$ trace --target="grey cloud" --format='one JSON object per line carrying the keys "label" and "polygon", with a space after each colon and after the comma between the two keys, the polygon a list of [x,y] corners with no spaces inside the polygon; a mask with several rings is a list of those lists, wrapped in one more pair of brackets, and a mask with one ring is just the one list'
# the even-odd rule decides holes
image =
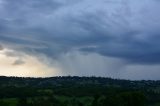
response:
{"label": "grey cloud", "polygon": [[118,1],[110,0],[103,0],[99,1],[93,0],[83,0],[79,1],[75,0],[69,0],[69,2],[60,0],[34,0],[20,0],[16,1],[8,0],[3,0],[4,2],[2,8],[0,19],[1,24],[0,25],[0,41],[8,44],[13,45],[12,49],[19,49],[31,53],[31,52],[42,53],[50,57],[54,58],[71,51],[81,51],[89,53],[97,53],[104,56],[109,56],[123,59],[131,63],[144,64],[156,64],[160,63],[160,54],[159,41],[160,31],[157,29],[160,27],[160,23],[159,19],[160,15],[158,15],[159,6],[159,2],[152,0],[144,0],[140,1],[136,0],[116,0]]}
{"label": "grey cloud", "polygon": [[25,61],[21,60],[23,59],[18,59],[17,61],[16,59],[12,65],[20,65],[25,64]]}
{"label": "grey cloud", "polygon": [[5,51],[5,53],[4,54],[8,57],[23,57],[23,55],[17,52],[11,51]]}
{"label": "grey cloud", "polygon": [[3,50],[4,49],[2,45],[0,45],[0,50]]}

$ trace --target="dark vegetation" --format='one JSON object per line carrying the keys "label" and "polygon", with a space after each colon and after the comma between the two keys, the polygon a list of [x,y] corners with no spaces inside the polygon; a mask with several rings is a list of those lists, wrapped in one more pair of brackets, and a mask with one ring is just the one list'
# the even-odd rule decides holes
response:
{"label": "dark vegetation", "polygon": [[71,76],[63,77],[40,78],[27,78],[9,77],[1,76],[0,79],[0,106],[160,106],[160,81],[137,81],[123,80],[107,78],[97,77],[69,77]]}

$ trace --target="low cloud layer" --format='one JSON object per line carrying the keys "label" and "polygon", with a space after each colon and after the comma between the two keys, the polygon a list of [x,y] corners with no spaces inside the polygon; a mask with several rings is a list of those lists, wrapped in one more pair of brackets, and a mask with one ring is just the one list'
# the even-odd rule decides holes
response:
{"label": "low cloud layer", "polygon": [[3,48],[0,44],[0,50],[3,50]]}
{"label": "low cloud layer", "polygon": [[[0,47],[0,51],[5,47],[39,59],[39,61],[45,61],[42,63],[51,68],[56,64],[61,70],[63,75],[85,75],[108,76],[121,78],[144,79],[157,79],[159,78],[160,50],[159,46],[160,44],[160,17],[159,13],[160,7],[159,8],[160,2],[157,0],[107,0],[53,0],[15,0],[17,1],[9,0],[0,0],[0,44],[4,45]],[[12,64],[20,65],[24,65],[26,60],[19,58]],[[148,76],[153,72],[152,76]]]}
{"label": "low cloud layer", "polygon": [[[38,58],[22,53],[7,49],[3,49],[5,50],[0,51],[0,75],[11,76],[29,77],[46,77],[51,76],[49,77],[56,75],[61,75],[61,71],[57,68],[55,67],[57,66],[50,67],[44,63],[40,61],[39,60]],[[10,55],[7,55],[7,53],[13,54],[17,54],[13,56]]]}

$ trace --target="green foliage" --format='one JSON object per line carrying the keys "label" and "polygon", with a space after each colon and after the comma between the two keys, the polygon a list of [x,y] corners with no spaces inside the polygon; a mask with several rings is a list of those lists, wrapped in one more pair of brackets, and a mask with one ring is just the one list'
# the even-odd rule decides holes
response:
{"label": "green foliage", "polygon": [[6,77],[0,77],[0,106],[158,106],[160,101],[160,94],[159,90],[160,86],[160,82],[158,81],[138,81],[120,80],[107,78],[87,77],[64,77],[42,78],[26,78]]}
{"label": "green foliage", "polygon": [[100,101],[104,103],[102,103],[103,105],[104,106],[145,106],[146,104],[146,98],[143,93],[139,92],[123,92],[125,93],[121,93],[114,95],[106,96],[106,98],[102,101]]}

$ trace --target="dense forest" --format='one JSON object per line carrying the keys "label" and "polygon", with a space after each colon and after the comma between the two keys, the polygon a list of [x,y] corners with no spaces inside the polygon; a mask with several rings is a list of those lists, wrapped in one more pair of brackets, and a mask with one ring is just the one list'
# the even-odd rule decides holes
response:
{"label": "dense forest", "polygon": [[28,78],[10,77],[0,76],[0,106],[160,106],[160,81],[153,81],[149,80],[147,81],[143,80],[139,81],[135,81],[115,79],[99,77],[86,77],[70,76],[43,78]]}

